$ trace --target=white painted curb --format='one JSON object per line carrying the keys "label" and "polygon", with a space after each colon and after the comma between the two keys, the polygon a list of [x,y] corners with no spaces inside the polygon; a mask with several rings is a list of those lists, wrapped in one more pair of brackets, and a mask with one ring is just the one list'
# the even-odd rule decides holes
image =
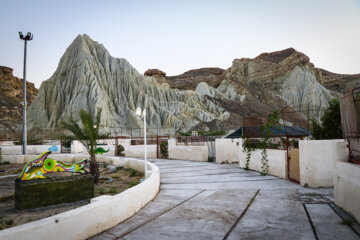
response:
{"label": "white painted curb", "polygon": [[[159,191],[160,185],[160,172],[158,167],[151,162],[147,162],[148,177],[141,183],[125,191],[113,196],[102,196],[92,199],[90,204],[56,215],[43,219],[14,227],[0,231],[0,239],[13,240],[26,240],[35,239],[39,240],[46,239],[86,239],[102,232],[110,228],[115,226],[121,222],[132,216],[150,201],[154,199]],[[127,158],[109,157],[103,156],[99,158],[99,162],[108,162],[115,165],[122,165],[127,168],[132,168],[139,171],[144,172],[144,161],[142,160]],[[69,159],[74,156],[69,154]]]}

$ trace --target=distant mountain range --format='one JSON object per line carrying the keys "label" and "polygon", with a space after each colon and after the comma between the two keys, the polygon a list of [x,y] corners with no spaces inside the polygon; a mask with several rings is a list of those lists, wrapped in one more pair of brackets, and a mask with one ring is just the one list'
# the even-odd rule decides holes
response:
{"label": "distant mountain range", "polygon": [[235,59],[231,67],[225,70],[218,68],[205,68],[192,70],[177,76],[167,76],[162,70],[150,69],[143,74],[138,73],[127,60],[112,57],[104,46],[94,41],[88,35],[78,35],[63,55],[55,72],[51,78],[43,82],[35,99],[31,105],[28,116],[29,127],[34,129],[41,128],[58,129],[61,121],[73,117],[77,119],[80,108],[96,112],[98,108],[103,108],[102,125],[112,131],[120,127],[129,128],[142,127],[142,120],[137,118],[135,111],[138,106],[147,110],[147,123],[150,128],[176,127],[184,131],[196,128],[208,129],[221,128],[225,126],[240,126],[244,123],[254,124],[273,110],[285,109],[292,114],[280,115],[283,123],[306,126],[308,117],[319,119],[328,105],[328,101],[349,87],[360,85],[360,74],[353,75],[335,74],[322,69],[315,68],[306,55],[291,48],[276,52],[262,54],[252,59],[247,58]]}

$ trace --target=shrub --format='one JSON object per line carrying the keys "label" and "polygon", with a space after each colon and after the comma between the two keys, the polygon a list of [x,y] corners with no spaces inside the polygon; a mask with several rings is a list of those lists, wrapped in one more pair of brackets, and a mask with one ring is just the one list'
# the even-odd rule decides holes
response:
{"label": "shrub", "polygon": [[132,177],[136,175],[136,170],[132,169],[130,169],[130,173],[129,176]]}
{"label": "shrub", "polygon": [[[42,145],[42,140],[33,139],[29,138],[28,140],[27,138],[27,145]],[[16,141],[12,143],[15,145],[22,145],[22,142],[20,141]]]}
{"label": "shrub", "polygon": [[118,146],[118,155],[122,154],[122,153],[125,149],[124,148],[120,143]]}
{"label": "shrub", "polygon": [[189,130],[190,131],[184,132],[179,131],[176,133],[180,136],[191,136],[191,131]]}
{"label": "shrub", "polygon": [[60,134],[55,137],[61,140],[61,142],[62,146],[67,147],[71,147],[71,142],[76,139],[72,136],[70,135]]}
{"label": "shrub", "polygon": [[208,162],[214,162],[214,157],[209,156],[208,158]]}
{"label": "shrub", "polygon": [[128,186],[131,187],[136,186],[138,183],[138,181],[133,181],[131,182],[130,182]]}
{"label": "shrub", "polygon": [[162,142],[160,144],[160,151],[161,155],[165,158],[168,158],[168,142],[166,141]]}
{"label": "shrub", "polygon": [[340,103],[339,99],[335,98],[330,101],[329,102],[329,107],[321,118],[321,124],[319,124],[314,120],[312,120],[312,124],[313,126],[311,130],[312,136],[316,139],[340,139],[343,137],[342,134],[341,120],[340,109]]}
{"label": "shrub", "polygon": [[113,186],[111,186],[109,190],[109,193],[113,194],[117,192],[117,188]]}
{"label": "shrub", "polygon": [[199,130],[198,133],[200,136],[219,136],[224,135],[227,133],[223,130],[211,130],[207,131]]}

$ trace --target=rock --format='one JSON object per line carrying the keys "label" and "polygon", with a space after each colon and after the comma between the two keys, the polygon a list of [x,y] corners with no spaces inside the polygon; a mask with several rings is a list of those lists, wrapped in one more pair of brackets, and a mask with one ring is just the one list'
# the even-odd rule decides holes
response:
{"label": "rock", "polygon": [[166,75],[166,73],[158,69],[147,69],[149,70],[145,71],[144,75],[147,76],[160,76],[165,77]]}
{"label": "rock", "polygon": [[[21,106],[23,91],[23,80],[14,76],[13,75],[13,69],[5,66],[0,66],[0,116],[0,129],[2,132],[0,135],[0,139],[14,139],[18,140],[18,136],[19,128],[21,128],[22,112],[22,104]],[[26,87],[27,91],[27,105],[29,106],[34,99],[39,90],[32,83],[27,81]]]}
{"label": "rock", "polygon": [[220,68],[199,68],[201,69],[196,69],[188,71],[180,75],[174,76],[169,76],[161,80],[164,81],[164,80],[171,86],[169,87],[184,90],[195,90],[198,84],[202,82],[206,82],[209,86],[214,87],[218,87],[221,81],[222,73],[223,75],[224,70]]}
{"label": "rock", "polygon": [[106,168],[108,172],[113,173],[118,171],[119,167],[119,166],[112,165],[108,165]]}

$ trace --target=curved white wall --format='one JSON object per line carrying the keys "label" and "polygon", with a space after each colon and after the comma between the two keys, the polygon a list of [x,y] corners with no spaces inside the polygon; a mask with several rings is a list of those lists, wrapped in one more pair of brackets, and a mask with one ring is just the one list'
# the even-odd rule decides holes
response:
{"label": "curved white wall", "polygon": [[[147,162],[148,171],[146,180],[139,184],[125,191],[113,196],[102,196],[92,199],[90,204],[51,217],[21,225],[0,231],[0,239],[14,240],[19,239],[25,240],[29,239],[86,239],[115,226],[133,215],[156,196],[159,190],[160,184],[160,175],[159,168],[151,162]],[[144,172],[144,160],[125,158],[121,159],[117,157],[105,157],[98,157],[99,162],[108,162],[115,165],[123,165],[124,167],[131,168]],[[61,156],[69,161],[85,158],[88,156],[83,156],[67,154],[68,155],[58,155],[55,157]]]}

